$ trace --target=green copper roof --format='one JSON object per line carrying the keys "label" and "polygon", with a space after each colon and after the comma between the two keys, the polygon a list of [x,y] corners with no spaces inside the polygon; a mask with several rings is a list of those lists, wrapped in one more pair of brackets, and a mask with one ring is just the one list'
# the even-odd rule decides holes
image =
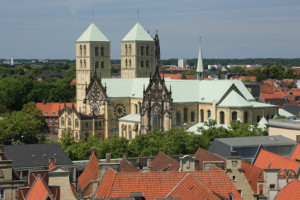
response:
{"label": "green copper roof", "polygon": [[109,41],[105,35],[100,31],[94,23],[92,23],[84,32],[78,39],[77,42],[85,42],[96,41],[100,41],[109,42]]}
{"label": "green copper roof", "polygon": [[154,41],[153,39],[142,26],[138,23],[127,33],[127,35],[121,40],[124,41]]}
{"label": "green copper roof", "polygon": [[268,124],[268,122],[265,117],[261,117],[263,118],[259,121],[258,126],[260,128],[265,129],[266,128],[266,124]]}
{"label": "green copper roof", "polygon": [[239,94],[234,90],[232,90],[223,100],[218,106],[219,107],[252,107],[252,105],[245,99]]}
{"label": "green copper roof", "polygon": [[196,72],[202,72],[202,74],[204,70],[203,67],[202,54],[201,45],[199,48],[199,52],[197,66]]}
{"label": "green copper roof", "polygon": [[120,121],[124,121],[131,122],[140,123],[140,115],[138,114],[131,114],[127,115],[123,117],[118,119]]}

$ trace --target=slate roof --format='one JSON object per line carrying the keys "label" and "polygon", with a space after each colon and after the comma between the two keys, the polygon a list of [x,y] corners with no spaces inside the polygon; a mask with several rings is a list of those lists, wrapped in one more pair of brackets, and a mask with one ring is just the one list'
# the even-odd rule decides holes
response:
{"label": "slate roof", "polygon": [[220,198],[215,195],[210,189],[190,174],[187,174],[171,191],[166,197],[179,198],[177,199],[184,200],[190,200],[194,199],[201,200],[209,200],[207,199],[214,200],[220,200]]}
{"label": "slate roof", "polygon": [[154,41],[153,39],[142,26],[141,24],[137,22],[137,23],[127,34],[122,40],[122,42],[127,41]]}
{"label": "slate roof", "polygon": [[91,156],[90,157],[89,162],[87,166],[80,176],[79,175],[78,181],[82,192],[83,191],[89,186],[89,185],[92,180],[97,180],[98,178],[98,174],[99,166],[100,162],[98,158],[95,150],[92,150]]}
{"label": "slate roof", "polygon": [[84,32],[77,40],[77,42],[87,42],[94,41],[109,42],[109,41],[106,36],[102,33],[94,23],[92,23]]}
{"label": "slate roof", "polygon": [[[287,117],[291,117],[295,116],[295,115],[283,109],[279,108],[278,113],[279,115]],[[298,114],[297,112],[296,116]],[[299,107],[300,109],[300,106]]]}
{"label": "slate roof", "polygon": [[74,165],[72,161],[65,153],[62,149],[59,144],[51,143],[49,144],[35,144],[13,145],[5,145],[4,147],[4,151],[6,155],[9,160],[13,160],[13,166],[15,169],[24,168],[47,167],[48,167],[49,162],[49,158],[54,157],[56,158],[56,164],[62,166],[66,165],[70,165],[70,166]]}
{"label": "slate roof", "polygon": [[300,163],[291,159],[287,158],[271,152],[267,151],[262,148],[261,148],[255,160],[254,161],[254,165],[262,169],[269,169],[267,168],[274,169],[291,169],[295,171],[297,173]]}
{"label": "slate roof", "polygon": [[294,115],[296,115],[300,113],[300,105],[284,105],[283,107],[283,111],[284,110]]}
{"label": "slate roof", "polygon": [[299,181],[295,179],[291,181],[277,194],[277,195],[275,199],[278,200],[287,200],[285,199],[294,200],[298,200],[300,195],[300,181]]}
{"label": "slate roof", "polygon": [[223,158],[217,155],[207,151],[201,148],[198,148],[198,149],[195,154],[194,156],[199,162],[199,170],[202,171],[203,171],[203,162],[206,161],[224,161],[224,166],[226,166],[226,159]]}
{"label": "slate roof", "polygon": [[292,150],[291,154],[289,158],[292,160],[296,160],[296,159],[300,161],[300,145],[298,144],[297,144],[293,151]]}
{"label": "slate roof", "polygon": [[167,155],[162,152],[158,152],[158,153],[152,161],[152,171],[179,171],[180,167],[180,163],[178,161],[171,157]]}
{"label": "slate roof", "polygon": [[111,169],[109,169],[106,174],[103,180],[99,186],[96,193],[96,198],[103,198],[130,197],[131,192],[142,192],[146,200],[154,200],[157,198],[162,198],[166,197],[179,182],[188,174],[192,176],[197,180],[201,182],[214,193],[217,195],[227,199],[230,192],[235,200],[243,199],[241,197],[232,183],[225,172],[219,171],[211,171],[201,172],[197,171],[193,172],[164,172],[134,173],[124,173],[120,172],[118,173]]}

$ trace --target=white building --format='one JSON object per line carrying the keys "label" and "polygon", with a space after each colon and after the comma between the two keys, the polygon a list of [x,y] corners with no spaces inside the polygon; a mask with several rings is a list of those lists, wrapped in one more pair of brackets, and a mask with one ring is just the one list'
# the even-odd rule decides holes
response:
{"label": "white building", "polygon": [[186,68],[187,66],[186,59],[182,58],[181,58],[179,59],[178,60],[178,68]]}

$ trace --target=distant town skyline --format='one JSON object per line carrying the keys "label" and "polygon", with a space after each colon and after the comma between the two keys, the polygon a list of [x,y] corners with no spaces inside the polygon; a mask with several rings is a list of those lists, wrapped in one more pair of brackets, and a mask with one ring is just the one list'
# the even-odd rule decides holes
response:
{"label": "distant town skyline", "polygon": [[226,0],[168,0],[160,1],[132,0],[128,1],[116,0],[60,0],[44,1],[40,0],[14,1],[5,0],[1,2],[0,13],[0,59],[8,59],[12,56],[17,59],[75,59],[75,42],[78,38],[91,23],[93,14],[93,21],[111,42],[111,59],[120,59],[120,41],[137,22],[137,10],[139,10],[139,22],[153,37],[157,29],[159,34],[161,47],[161,59],[176,58],[196,58],[199,50],[199,36],[201,36],[203,58],[294,58],[299,57],[300,47],[300,2],[296,0],[283,1],[279,0],[267,0],[263,1],[255,0],[250,1]]}

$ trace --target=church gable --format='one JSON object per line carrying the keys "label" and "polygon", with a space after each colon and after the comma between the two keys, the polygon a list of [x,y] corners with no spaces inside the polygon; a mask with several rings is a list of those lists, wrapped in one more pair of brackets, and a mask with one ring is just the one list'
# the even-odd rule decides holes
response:
{"label": "church gable", "polygon": [[235,84],[232,84],[230,87],[219,100],[217,103],[217,105],[221,104],[224,99],[233,91],[235,91],[240,97],[246,101],[248,101],[244,95],[242,93],[236,86]]}

